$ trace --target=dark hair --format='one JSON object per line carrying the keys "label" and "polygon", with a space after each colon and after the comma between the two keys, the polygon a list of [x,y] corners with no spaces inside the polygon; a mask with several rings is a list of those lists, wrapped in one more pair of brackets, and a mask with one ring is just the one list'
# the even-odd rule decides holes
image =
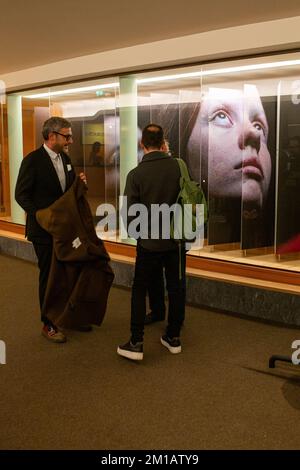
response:
{"label": "dark hair", "polygon": [[69,128],[71,127],[71,123],[67,120],[63,118],[59,117],[52,117],[50,118],[44,122],[43,126],[42,133],[44,139],[47,140],[49,139],[49,134],[52,132],[58,132],[63,128]]}
{"label": "dark hair", "polygon": [[154,124],[149,124],[143,129],[142,133],[142,137],[141,141],[144,146],[146,149],[151,148],[160,149],[164,142],[164,133],[162,127],[158,125]]}
{"label": "dark hair", "polygon": [[101,143],[99,141],[95,141],[92,145],[92,151],[96,151],[100,149],[101,147]]}

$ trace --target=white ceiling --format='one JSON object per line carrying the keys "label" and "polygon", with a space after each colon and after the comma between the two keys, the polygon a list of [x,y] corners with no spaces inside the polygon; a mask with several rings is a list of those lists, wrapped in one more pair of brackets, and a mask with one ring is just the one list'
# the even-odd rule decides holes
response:
{"label": "white ceiling", "polygon": [[252,0],[248,3],[244,0],[204,0],[114,0],[108,3],[101,0],[51,0],[47,3],[40,0],[0,0],[0,74],[11,72],[56,61],[133,45],[234,26],[296,16],[300,15],[300,0]]}

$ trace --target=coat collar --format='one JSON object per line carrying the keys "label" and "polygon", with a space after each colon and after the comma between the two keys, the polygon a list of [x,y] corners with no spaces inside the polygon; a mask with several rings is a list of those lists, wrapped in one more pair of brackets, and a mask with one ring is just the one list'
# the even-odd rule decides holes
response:
{"label": "coat collar", "polygon": [[51,149],[50,149],[44,142],[43,147],[46,151],[52,160],[55,160],[58,154]]}
{"label": "coat collar", "polygon": [[151,161],[164,159],[168,158],[168,159],[172,158],[167,153],[159,151],[152,151],[152,152],[145,154],[142,159],[140,163],[143,163]]}

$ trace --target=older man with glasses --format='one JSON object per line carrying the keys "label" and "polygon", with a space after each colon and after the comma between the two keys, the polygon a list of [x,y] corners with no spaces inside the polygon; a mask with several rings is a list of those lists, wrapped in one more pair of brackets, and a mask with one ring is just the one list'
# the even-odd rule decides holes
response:
{"label": "older man with glasses", "polygon": [[[42,131],[44,142],[42,146],[29,154],[23,159],[18,176],[15,192],[15,199],[27,214],[26,221],[26,238],[32,242],[38,261],[39,271],[39,297],[41,312],[41,319],[44,325],[41,333],[52,342],[61,343],[66,341],[65,335],[57,329],[51,321],[42,315],[42,307],[45,295],[51,262],[53,245],[52,238],[38,223],[35,215],[38,210],[48,207],[63,195],[71,186],[75,178],[75,172],[70,159],[67,154],[68,146],[74,142],[70,122],[60,117],[52,117],[44,123]],[[80,178],[86,182],[85,174],[81,173]]]}

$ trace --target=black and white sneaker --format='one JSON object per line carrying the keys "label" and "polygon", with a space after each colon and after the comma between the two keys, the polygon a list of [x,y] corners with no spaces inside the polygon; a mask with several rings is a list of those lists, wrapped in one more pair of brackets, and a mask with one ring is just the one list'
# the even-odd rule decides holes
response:
{"label": "black and white sneaker", "polygon": [[181,345],[180,338],[178,337],[169,338],[167,335],[163,335],[161,338],[161,343],[173,354],[177,354],[181,352]]}
{"label": "black and white sneaker", "polygon": [[134,344],[130,341],[125,344],[121,346],[118,347],[117,352],[120,355],[126,358],[133,360],[142,360],[143,358],[143,342],[138,342]]}

